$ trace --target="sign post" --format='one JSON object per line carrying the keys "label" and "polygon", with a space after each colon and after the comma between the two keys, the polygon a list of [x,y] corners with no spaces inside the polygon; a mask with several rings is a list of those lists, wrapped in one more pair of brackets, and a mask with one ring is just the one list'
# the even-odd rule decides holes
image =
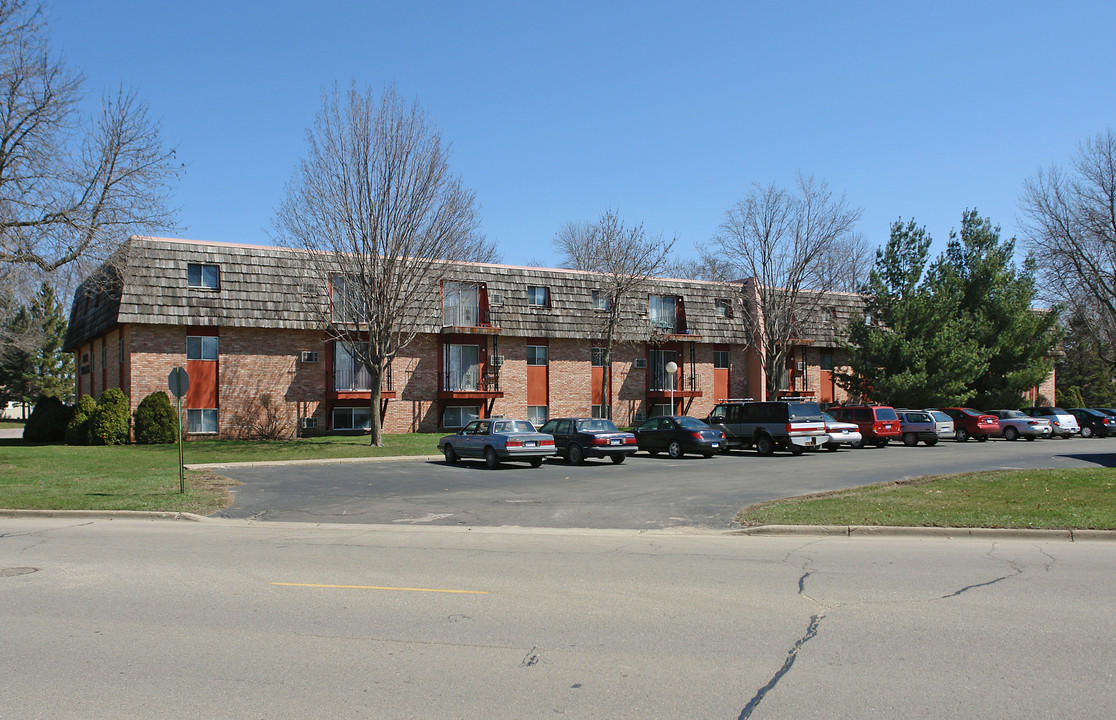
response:
{"label": "sign post", "polygon": [[180,483],[180,494],[184,494],[184,474],[181,407],[182,397],[189,388],[189,378],[186,369],[178,365],[171,371],[168,377],[168,387],[177,400],[178,450],[179,459],[178,468]]}

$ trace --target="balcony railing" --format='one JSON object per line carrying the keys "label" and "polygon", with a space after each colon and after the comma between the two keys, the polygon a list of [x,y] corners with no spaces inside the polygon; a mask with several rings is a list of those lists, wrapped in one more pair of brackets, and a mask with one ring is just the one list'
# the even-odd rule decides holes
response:
{"label": "balcony railing", "polygon": [[443,327],[477,327],[488,324],[488,312],[482,313],[477,305],[445,305],[443,309]]}
{"label": "balcony railing", "polygon": [[649,390],[655,392],[684,391],[695,392],[700,391],[700,378],[695,375],[688,375],[684,374],[680,377],[663,371],[659,372],[651,372]]}
{"label": "balcony railing", "polygon": [[[333,387],[335,391],[346,392],[370,392],[370,375],[362,365],[356,368],[350,366],[335,368],[333,374]],[[381,376],[381,392],[394,392],[392,370],[390,365]]]}
{"label": "balcony railing", "polygon": [[443,385],[443,391],[472,392],[499,392],[499,372],[492,368],[485,373],[479,372],[478,368],[473,367],[466,371],[451,370],[444,372]]}

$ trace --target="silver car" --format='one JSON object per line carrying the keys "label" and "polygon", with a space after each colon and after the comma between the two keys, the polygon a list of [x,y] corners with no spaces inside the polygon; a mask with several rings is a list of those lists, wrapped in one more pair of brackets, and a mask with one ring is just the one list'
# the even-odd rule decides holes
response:
{"label": "silver car", "polygon": [[986,411],[987,413],[995,416],[999,419],[1000,427],[1000,435],[1007,440],[1014,441],[1021,437],[1031,442],[1039,437],[1046,438],[1051,437],[1053,431],[1051,423],[1048,419],[1032,417],[1018,410],[1003,409]]}
{"label": "silver car", "polygon": [[828,437],[824,444],[826,450],[835,451],[844,443],[854,447],[860,444],[862,440],[862,436],[859,430],[859,426],[854,423],[838,421],[826,412],[822,412],[822,417],[825,423],[825,429]]}
{"label": "silver car", "polygon": [[955,427],[953,419],[945,413],[936,409],[926,409],[923,411],[930,415],[935,424],[935,431],[939,440],[946,439],[953,439],[955,436]]}
{"label": "silver car", "polygon": [[455,464],[459,458],[483,458],[488,468],[495,469],[502,461],[513,460],[527,461],[534,467],[540,467],[544,458],[555,453],[555,444],[553,435],[538,432],[530,422],[525,420],[486,419],[472,421],[456,434],[443,437],[438,444],[438,449],[443,453],[447,464]]}
{"label": "silver car", "polygon": [[1080,432],[1080,427],[1075,417],[1066,410],[1058,407],[1044,406],[1036,406],[1023,409],[1023,413],[1034,418],[1041,418],[1050,421],[1052,428],[1052,437],[1060,437],[1067,439]]}
{"label": "silver car", "polygon": [[935,420],[929,412],[920,410],[896,410],[900,423],[901,438],[904,444],[909,447],[916,446],[920,440],[928,446],[935,446],[939,440],[939,434]]}

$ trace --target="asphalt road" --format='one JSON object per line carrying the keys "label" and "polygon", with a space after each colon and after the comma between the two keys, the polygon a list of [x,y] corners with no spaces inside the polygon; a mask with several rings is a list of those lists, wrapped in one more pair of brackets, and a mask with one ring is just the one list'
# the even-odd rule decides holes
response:
{"label": "asphalt road", "polygon": [[444,525],[476,527],[520,526],[524,527],[652,529],[682,527],[721,530],[736,527],[733,518],[741,508],[765,500],[927,475],[993,469],[1116,466],[1116,438],[1084,439],[942,443],[934,447],[892,445],[884,449],[870,448],[760,458],[750,451],[706,459],[696,456],[675,460],[638,454],[618,467],[607,461],[591,461],[577,468],[555,459],[536,469],[522,463],[510,463],[496,470],[486,470],[481,462],[465,461],[451,467],[440,461],[411,461],[226,468],[216,471],[240,481],[233,506],[219,513],[218,517],[301,522]]}
{"label": "asphalt road", "polygon": [[1110,718],[1116,703],[1116,595],[1116,542],[786,537],[760,538],[667,531],[558,531],[265,523],[18,519],[0,521],[0,718],[552,718],[960,718]]}

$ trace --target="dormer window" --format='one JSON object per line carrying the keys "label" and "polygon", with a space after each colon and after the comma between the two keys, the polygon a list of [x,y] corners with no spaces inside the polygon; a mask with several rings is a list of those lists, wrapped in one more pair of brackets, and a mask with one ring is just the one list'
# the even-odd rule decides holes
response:
{"label": "dormer window", "polygon": [[592,292],[592,307],[596,310],[609,310],[609,297],[603,290],[594,289]]}
{"label": "dormer window", "polygon": [[667,332],[674,332],[677,322],[677,298],[672,295],[649,295],[649,318],[653,325]]}
{"label": "dormer window", "polygon": [[191,263],[187,265],[187,273],[188,287],[212,290],[219,290],[220,275],[219,266],[215,265],[199,264]]}
{"label": "dormer window", "polygon": [[715,314],[719,317],[732,318],[733,314],[732,303],[730,299],[719,298],[715,300]]}
{"label": "dormer window", "polygon": [[549,288],[542,286],[528,286],[528,302],[529,306],[538,307],[547,307],[550,303]]}

